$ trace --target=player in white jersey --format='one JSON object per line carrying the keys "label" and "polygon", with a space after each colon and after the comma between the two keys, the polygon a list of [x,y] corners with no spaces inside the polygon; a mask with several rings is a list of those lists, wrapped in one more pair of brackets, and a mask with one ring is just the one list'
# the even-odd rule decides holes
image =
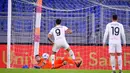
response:
{"label": "player in white jersey", "polygon": [[[71,34],[73,32],[65,26],[59,25],[61,24],[61,20],[59,19],[57,19],[56,22],[56,26],[51,29],[48,35],[48,39],[51,43],[52,45],[53,43],[52,53],[51,57],[52,65],[54,68],[55,54],[60,50],[58,49],[63,48],[69,52],[69,54],[74,61],[75,61],[75,56],[73,52],[69,46],[66,40],[65,36],[66,32],[67,34]],[[80,66],[82,61],[81,61],[78,63],[75,62],[78,68]],[[51,40],[52,36],[54,37],[54,42]]]}
{"label": "player in white jersey", "polygon": [[107,24],[106,27],[106,28],[103,41],[103,45],[105,46],[106,40],[108,36],[109,40],[109,47],[110,59],[113,72],[114,73],[116,73],[115,68],[115,54],[117,54],[118,58],[118,63],[119,73],[122,73],[122,50],[121,43],[122,45],[121,38],[123,41],[124,46],[126,46],[126,40],[125,35],[124,28],[122,24],[116,21],[118,20],[117,15],[113,15],[112,20],[112,22]]}

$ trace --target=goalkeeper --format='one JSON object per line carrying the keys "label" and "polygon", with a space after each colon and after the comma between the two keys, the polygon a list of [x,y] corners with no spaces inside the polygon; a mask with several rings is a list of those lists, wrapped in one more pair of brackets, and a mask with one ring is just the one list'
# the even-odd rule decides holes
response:
{"label": "goalkeeper", "polygon": [[[41,56],[43,57],[41,57],[38,55],[35,56],[35,60],[37,61],[37,65],[34,66],[34,68],[45,69],[52,69],[52,65],[50,60],[49,62],[49,54],[45,53]],[[53,69],[56,69],[61,67],[67,64],[67,63],[70,64],[74,65],[74,64],[78,67],[82,64],[79,65],[75,64],[75,62],[71,59],[67,57],[63,57],[65,58],[60,58],[55,61]],[[77,60],[77,62],[78,62],[78,61]]]}

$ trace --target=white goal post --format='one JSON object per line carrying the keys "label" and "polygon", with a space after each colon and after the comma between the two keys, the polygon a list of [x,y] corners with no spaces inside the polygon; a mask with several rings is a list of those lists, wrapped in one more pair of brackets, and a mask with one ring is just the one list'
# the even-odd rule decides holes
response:
{"label": "white goal post", "polygon": [[[33,53],[34,51],[34,56],[37,54],[39,54],[39,47],[40,37],[40,33],[41,19],[42,4],[42,0],[37,0],[36,13],[35,25],[34,34],[34,38],[32,39],[34,43],[34,50]],[[8,22],[7,26],[8,24],[7,29],[7,68],[11,68],[11,39],[12,41],[11,36],[12,34],[11,33],[12,29],[11,31],[12,27],[11,29],[12,23],[12,0],[8,0],[8,19],[7,17],[8,21],[6,22]]]}
{"label": "white goal post", "polygon": [[7,31],[7,68],[10,68],[10,55],[11,41],[11,23],[12,9],[12,0],[8,0],[8,20],[7,24],[8,22]]}

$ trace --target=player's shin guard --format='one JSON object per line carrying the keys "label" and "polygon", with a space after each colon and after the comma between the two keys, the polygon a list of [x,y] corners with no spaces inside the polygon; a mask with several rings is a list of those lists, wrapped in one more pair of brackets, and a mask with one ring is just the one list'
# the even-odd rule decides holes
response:
{"label": "player's shin guard", "polygon": [[51,59],[52,65],[54,65],[55,59],[55,55],[51,55]]}
{"label": "player's shin guard", "polygon": [[75,60],[75,56],[73,51],[71,50],[70,49],[69,54],[73,60]]}
{"label": "player's shin guard", "polygon": [[112,70],[115,71],[115,56],[110,56],[111,66],[112,66]]}
{"label": "player's shin guard", "polygon": [[120,56],[122,55],[118,56],[118,66],[119,70],[122,70],[122,56]]}

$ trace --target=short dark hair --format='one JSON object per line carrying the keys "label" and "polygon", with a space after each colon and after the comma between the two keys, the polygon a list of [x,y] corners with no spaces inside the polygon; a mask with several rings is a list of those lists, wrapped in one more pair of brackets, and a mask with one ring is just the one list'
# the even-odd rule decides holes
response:
{"label": "short dark hair", "polygon": [[61,24],[61,19],[56,19],[56,24]]}
{"label": "short dark hair", "polygon": [[114,15],[112,16],[113,20],[117,20],[118,19],[117,15]]}
{"label": "short dark hair", "polygon": [[41,55],[35,55],[35,57],[39,56]]}

